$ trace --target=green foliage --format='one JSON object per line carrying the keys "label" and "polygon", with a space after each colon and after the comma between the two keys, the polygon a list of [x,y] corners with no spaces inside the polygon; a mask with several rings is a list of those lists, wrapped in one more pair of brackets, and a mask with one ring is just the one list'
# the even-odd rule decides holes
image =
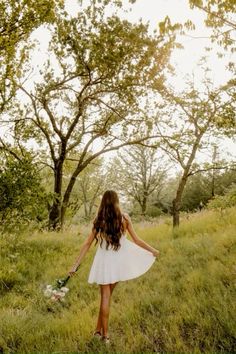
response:
{"label": "green foliage", "polygon": [[158,199],[162,188],[166,182],[167,174],[168,164],[163,155],[159,157],[159,152],[157,149],[151,148],[141,144],[137,144],[120,150],[117,157],[113,159],[109,167],[109,169],[113,182],[113,188],[121,193],[121,195],[125,195],[125,199],[133,205],[132,211],[135,215],[140,213],[149,215],[146,208],[150,205],[150,216],[159,215],[160,210],[154,206],[155,203]]}
{"label": "green foliage", "polygon": [[[41,77],[30,92],[23,86],[19,87],[29,100],[25,103],[20,102],[11,118],[17,130],[17,139],[26,141],[32,140],[38,145],[38,149],[44,163],[51,165],[54,172],[54,192],[57,197],[49,212],[50,225],[55,228],[64,222],[64,217],[76,179],[85,168],[100,155],[134,141],[144,139],[138,134],[136,121],[140,122],[139,112],[141,103],[141,97],[147,96],[147,86],[152,84],[156,87],[165,81],[164,75],[174,43],[174,37],[169,33],[167,37],[149,33],[148,26],[140,22],[135,24],[120,18],[112,12],[112,16],[105,16],[107,1],[101,2],[94,1],[91,6],[84,6],[73,18],[67,14],[58,15],[52,28],[48,54],[49,59],[43,64],[40,71]],[[65,162],[77,154],[77,162],[66,184],[62,179]],[[95,152],[93,148],[96,144],[100,147]],[[141,126],[145,126],[144,119]]]}
{"label": "green foliage", "polygon": [[205,176],[200,173],[190,177],[187,184],[183,194],[181,209],[181,210],[186,211],[193,211],[199,208],[201,202],[202,202],[204,206],[210,198],[211,196],[211,186],[209,185],[210,181],[209,182],[210,176]]}
{"label": "green foliage", "polygon": [[36,167],[29,158],[19,160],[13,159],[8,159],[4,165],[2,165],[0,173],[0,215],[2,227],[4,230],[13,231],[22,227],[32,221],[42,221],[47,215],[47,197],[43,187],[42,187],[40,178]]}
{"label": "green foliage", "polygon": [[19,353],[45,352],[118,353],[230,353],[236,352],[235,341],[235,259],[236,245],[235,241],[236,211],[233,207],[227,212],[227,219],[221,219],[215,211],[206,211],[192,215],[179,226],[177,238],[173,238],[171,225],[166,222],[157,224],[145,222],[134,224],[137,234],[160,251],[160,257],[149,271],[139,278],[119,283],[113,293],[109,323],[109,330],[112,342],[109,348],[105,348],[103,344],[92,337],[92,332],[95,328],[99,309],[99,287],[87,283],[88,274],[96,249],[92,246],[76,276],[67,284],[70,289],[65,303],[52,303],[43,296],[42,289],[58,277],[64,276],[73,263],[90,228],[80,226],[78,236],[78,227],[66,230],[59,234],[46,232],[31,234],[5,236],[0,238],[0,351]]}
{"label": "green foliage", "polygon": [[[227,169],[211,170],[207,171],[207,165],[205,172],[199,172],[189,177],[188,181],[185,188],[183,195],[181,209],[183,211],[193,211],[199,209],[201,201],[204,207],[212,197],[213,194],[220,196],[224,196],[229,188],[236,182],[236,172],[232,169]],[[221,161],[221,166],[226,165],[227,165],[225,161]]]}
{"label": "green foliage", "polygon": [[154,205],[148,205],[146,215],[147,213],[147,216],[153,217],[157,217],[161,215],[162,215],[162,210],[158,207],[157,207]]}
{"label": "green foliage", "polygon": [[225,209],[236,205],[236,184],[233,184],[228,190],[225,195],[217,195],[209,201],[209,202],[207,206],[210,209],[216,209],[223,210]]}
{"label": "green foliage", "polygon": [[213,32],[211,38],[213,42],[216,42],[226,50],[228,49],[232,52],[236,51],[234,34],[236,27],[234,16],[236,11],[236,2],[233,0],[189,0],[191,8],[197,7],[198,8],[205,12],[206,16],[205,23],[207,27],[212,28]]}
{"label": "green foliage", "polygon": [[222,105],[222,107],[218,110],[217,111],[215,117],[215,123],[219,130],[224,131],[224,134],[230,137],[234,137],[236,130],[236,121],[235,112],[236,106],[235,108],[236,90],[236,82],[235,78],[230,79],[227,84],[222,86],[222,90],[226,92],[229,97],[231,98],[231,102],[228,102],[231,104]]}
{"label": "green foliage", "polygon": [[[227,85],[214,88],[212,80],[209,76],[208,70],[205,64],[205,58],[203,58],[201,67],[205,76],[203,81],[204,89],[203,91],[196,87],[194,76],[187,81],[187,88],[180,93],[175,92],[175,88],[170,85],[163,86],[162,94],[165,105],[160,105],[158,115],[160,117],[165,117],[158,120],[158,132],[161,137],[161,142],[160,146],[163,151],[168,154],[171,160],[178,163],[182,170],[175,196],[172,203],[173,221],[173,226],[179,225],[179,210],[181,210],[181,204],[184,191],[189,177],[195,173],[200,169],[195,162],[197,155],[205,149],[209,149],[211,143],[209,137],[219,136],[223,137],[228,129],[228,124],[222,123],[221,128],[217,122],[218,115],[221,115],[223,120],[227,122],[230,116],[232,126],[235,116],[235,100],[232,99],[235,89],[231,86]],[[215,167],[214,162],[211,166]]]}
{"label": "green foliage", "polygon": [[[236,8],[236,2],[233,0],[189,0],[189,4],[191,9],[200,9],[205,15],[205,19],[204,21],[207,28],[212,30],[209,38],[212,43],[215,44],[217,43],[222,49],[222,51],[218,53],[218,57],[220,58],[224,57],[227,52],[235,53],[236,49],[235,42],[235,36],[234,36],[236,28],[235,16]],[[168,15],[164,20],[159,25],[159,30],[162,35],[170,31],[174,31],[176,35],[178,34],[185,35],[189,35],[189,31],[194,31],[197,25],[189,19],[183,23],[176,23],[172,24]],[[228,69],[235,73],[235,63],[233,60],[228,62]],[[208,46],[205,48],[207,52],[211,50],[216,46]],[[178,44],[177,47],[184,48]]]}
{"label": "green foliage", "polygon": [[[83,220],[85,219],[90,220],[94,214],[99,204],[99,199],[105,190],[109,182],[108,181],[107,175],[104,169],[104,162],[103,158],[98,158],[86,167],[79,175],[75,183],[74,189],[71,194],[70,200],[66,214],[67,216],[67,224],[69,224],[76,219],[77,220]],[[76,161],[71,161],[67,160],[65,165],[64,174],[65,174],[64,178],[65,182],[68,174],[72,172],[75,167]],[[63,190],[66,185],[66,181],[63,185]]]}
{"label": "green foliage", "polygon": [[0,0],[0,59],[1,63],[0,74],[0,114],[8,106],[15,94],[17,89],[17,81],[23,74],[29,58],[29,51],[32,46],[32,42],[29,41],[30,34],[42,24],[54,22],[58,11],[63,9],[64,0],[55,1],[53,0],[41,0],[37,1],[31,0],[8,0],[10,1]]}

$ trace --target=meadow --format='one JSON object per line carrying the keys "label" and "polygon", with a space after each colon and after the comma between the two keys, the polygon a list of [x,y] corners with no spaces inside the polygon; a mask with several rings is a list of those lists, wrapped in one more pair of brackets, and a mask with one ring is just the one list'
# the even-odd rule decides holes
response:
{"label": "meadow", "polygon": [[112,299],[109,324],[109,331],[111,342],[109,347],[91,336],[96,324],[99,306],[99,285],[87,283],[87,278],[96,248],[92,245],[75,276],[67,284],[70,290],[66,295],[66,302],[54,303],[43,296],[43,288],[58,278],[65,276],[77,257],[81,245],[88,233],[89,226],[72,226],[61,233],[51,232],[26,232],[19,235],[0,235],[0,353],[180,353],[236,353],[236,227],[236,208],[229,208],[223,215],[215,211],[207,211],[191,214],[183,220],[178,230],[172,231],[170,218],[164,218],[161,223],[153,222],[141,222],[134,225],[138,235],[160,251],[160,255],[150,270],[139,278],[119,283],[114,291]]}

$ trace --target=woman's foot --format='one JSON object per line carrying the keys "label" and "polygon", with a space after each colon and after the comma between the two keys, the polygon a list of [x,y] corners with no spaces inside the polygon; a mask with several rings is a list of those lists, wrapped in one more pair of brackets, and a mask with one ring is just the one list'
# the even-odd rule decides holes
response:
{"label": "woman's foot", "polygon": [[110,339],[109,336],[102,336],[102,338],[101,338],[104,343],[109,344],[110,343]]}
{"label": "woman's foot", "polygon": [[96,330],[93,332],[93,336],[98,338],[101,339],[102,337],[102,335],[100,331]]}

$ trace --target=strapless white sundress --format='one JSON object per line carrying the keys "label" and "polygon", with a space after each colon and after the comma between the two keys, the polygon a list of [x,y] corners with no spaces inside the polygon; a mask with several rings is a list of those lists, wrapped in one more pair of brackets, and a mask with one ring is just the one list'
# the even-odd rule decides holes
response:
{"label": "strapless white sundress", "polygon": [[149,251],[136,244],[128,239],[126,234],[122,234],[120,241],[121,247],[116,251],[109,246],[108,250],[106,250],[106,240],[103,239],[102,244],[98,243],[97,249],[95,254],[88,278],[88,283],[107,284],[115,283],[115,282],[128,280],[131,279],[136,278],[148,271],[153,264],[156,259],[156,257]]}

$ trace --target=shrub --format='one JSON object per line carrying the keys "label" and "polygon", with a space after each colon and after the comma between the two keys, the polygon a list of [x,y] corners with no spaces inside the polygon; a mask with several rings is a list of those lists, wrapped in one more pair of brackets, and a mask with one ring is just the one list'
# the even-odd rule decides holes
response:
{"label": "shrub", "polygon": [[231,207],[236,206],[236,184],[233,184],[227,191],[225,195],[222,196],[218,195],[214,197],[208,202],[207,207],[209,209],[218,209],[222,211],[223,210],[229,207]]}
{"label": "shrub", "polygon": [[28,158],[18,160],[12,160],[10,159],[5,162],[5,165],[1,166],[0,175],[0,213],[1,227],[5,230],[9,231],[20,228],[32,221],[42,221],[47,215],[47,195],[41,184],[40,176],[36,166],[32,163],[32,159]]}

